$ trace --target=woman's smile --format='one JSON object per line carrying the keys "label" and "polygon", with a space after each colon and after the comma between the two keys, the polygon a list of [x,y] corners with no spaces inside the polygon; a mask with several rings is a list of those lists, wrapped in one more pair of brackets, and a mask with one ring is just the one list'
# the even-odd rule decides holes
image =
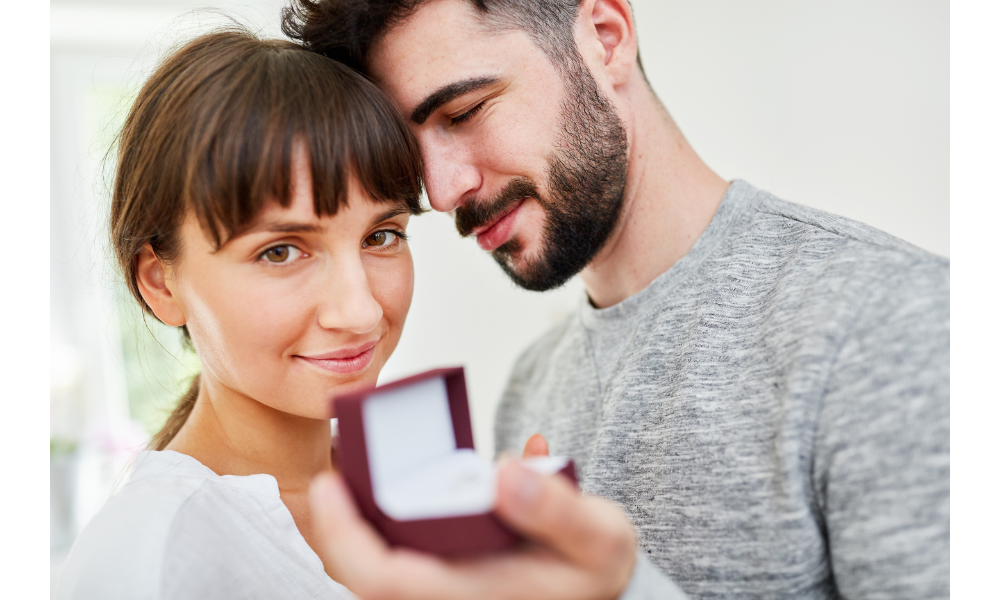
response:
{"label": "woman's smile", "polygon": [[371,364],[379,339],[370,341],[342,348],[336,350],[308,355],[297,355],[293,357],[306,363],[333,373],[344,374],[354,373],[363,370]]}

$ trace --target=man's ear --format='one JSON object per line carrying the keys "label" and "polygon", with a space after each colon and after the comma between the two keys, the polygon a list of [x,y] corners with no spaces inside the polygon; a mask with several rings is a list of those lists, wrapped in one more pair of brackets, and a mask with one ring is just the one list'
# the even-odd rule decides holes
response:
{"label": "man's ear", "polygon": [[136,259],[136,281],[140,294],[155,314],[163,323],[173,326],[180,326],[186,324],[187,320],[182,307],[174,292],[172,267],[161,260],[147,243],[140,251]]}
{"label": "man's ear", "polygon": [[637,37],[631,8],[627,0],[584,0],[581,5],[578,21],[578,44],[585,57],[590,53],[590,59],[600,59],[605,74],[610,84],[617,87],[628,82],[634,71],[638,54]]}

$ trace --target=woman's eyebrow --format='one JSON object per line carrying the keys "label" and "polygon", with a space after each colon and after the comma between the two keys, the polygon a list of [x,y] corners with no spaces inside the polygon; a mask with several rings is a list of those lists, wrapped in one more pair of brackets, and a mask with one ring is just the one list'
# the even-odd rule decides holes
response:
{"label": "woman's eyebrow", "polygon": [[284,222],[280,221],[272,221],[258,224],[246,230],[243,234],[262,232],[289,233],[322,233],[326,228],[321,225],[310,223]]}
{"label": "woman's eyebrow", "polygon": [[[313,233],[320,234],[326,232],[326,227],[320,224],[285,221],[265,221],[240,232],[229,239],[256,233]],[[375,216],[371,222],[375,224],[409,212],[409,208],[401,202],[389,209]]]}
{"label": "woman's eyebrow", "polygon": [[410,213],[410,209],[404,204],[401,202],[372,219],[372,224],[376,224],[383,221],[387,220],[402,214],[406,214]]}
{"label": "woman's eyebrow", "polygon": [[256,233],[322,233],[326,230],[325,226],[309,223],[305,223],[278,221],[266,221],[236,232],[222,242],[214,252],[218,252],[235,240]]}

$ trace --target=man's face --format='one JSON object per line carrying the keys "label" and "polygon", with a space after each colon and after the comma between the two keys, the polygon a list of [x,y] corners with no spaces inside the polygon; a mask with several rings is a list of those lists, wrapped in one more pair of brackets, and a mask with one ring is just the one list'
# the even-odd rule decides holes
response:
{"label": "man's face", "polygon": [[406,115],[422,149],[428,195],[433,209],[455,212],[456,223],[462,235],[476,235],[480,246],[489,252],[520,286],[540,291],[561,285],[592,260],[614,228],[621,206],[627,170],[627,138],[623,124],[582,62],[566,77],[522,30],[489,31],[467,0],[436,0],[423,5],[407,22],[391,30],[372,55],[371,74]]}

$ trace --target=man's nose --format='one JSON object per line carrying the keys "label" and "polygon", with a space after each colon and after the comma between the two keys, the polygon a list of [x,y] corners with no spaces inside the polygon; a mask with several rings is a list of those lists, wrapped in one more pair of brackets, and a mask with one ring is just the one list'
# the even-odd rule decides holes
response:
{"label": "man's nose", "polygon": [[433,209],[443,212],[449,212],[459,207],[482,187],[482,173],[474,163],[472,155],[454,140],[444,139],[431,134],[420,139],[427,195]]}
{"label": "man's nose", "polygon": [[365,334],[376,328],[383,316],[382,308],[372,294],[366,270],[359,257],[355,260],[328,265],[327,269],[328,275],[321,284],[323,288],[318,309],[319,325],[325,329],[346,331],[357,334]]}

